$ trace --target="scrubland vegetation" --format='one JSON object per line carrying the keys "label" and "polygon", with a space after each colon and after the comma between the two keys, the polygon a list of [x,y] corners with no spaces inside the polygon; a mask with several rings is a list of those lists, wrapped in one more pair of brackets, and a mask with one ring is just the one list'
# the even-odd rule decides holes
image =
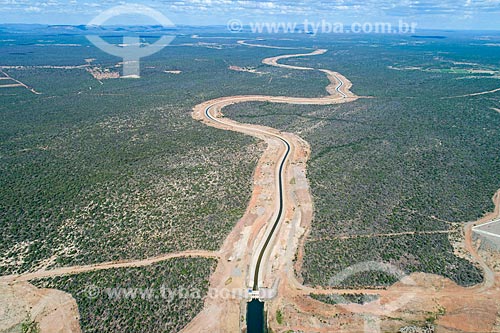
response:
{"label": "scrubland vegetation", "polygon": [[[252,188],[252,173],[264,147],[251,137],[211,128],[192,120],[190,113],[193,106],[208,99],[235,94],[262,93],[263,89],[274,94],[322,95],[323,86],[310,85],[306,90],[299,86],[311,80],[310,73],[287,73],[260,65],[260,57],[275,55],[275,50],[249,49],[224,39],[210,41],[222,45],[221,49],[207,48],[197,40],[186,37],[176,39],[177,44],[193,44],[189,46],[172,46],[142,61],[141,80],[116,79],[99,82],[83,69],[64,69],[40,68],[35,66],[78,66],[93,58],[94,65],[119,71],[115,66],[120,60],[91,47],[83,36],[61,36],[59,43],[82,45],[69,47],[40,45],[47,38],[40,36],[2,34],[5,38],[16,42],[4,42],[0,65],[23,67],[4,69],[10,75],[37,89],[43,95],[35,95],[23,88],[0,90],[0,108],[2,127],[0,134],[0,222],[0,274],[20,273],[46,267],[96,263],[111,260],[138,259],[175,251],[194,249],[217,250],[246,208]],[[230,71],[227,64],[260,67],[270,74],[260,75]],[[166,74],[164,70],[182,70],[180,75]],[[316,74],[317,78],[326,82],[322,75]]]}
{"label": "scrubland vegetation", "polygon": [[[26,66],[5,71],[43,93],[35,96],[23,88],[0,91],[1,130],[0,135],[0,166],[1,274],[18,273],[48,267],[147,257],[187,249],[217,249],[245,209],[251,192],[252,173],[263,148],[255,139],[238,134],[214,129],[193,121],[190,116],[192,106],[214,97],[242,94],[263,94],[310,97],[323,95],[327,80],[322,73],[274,68],[260,64],[261,58],[298,51],[239,47],[233,40],[211,39],[217,48],[188,37],[178,37],[176,44],[142,62],[142,80],[106,80],[102,85],[83,70],[40,69],[34,65],[81,65],[89,58],[96,58],[95,64],[111,69],[120,61],[88,46],[82,36],[63,36],[64,42],[83,45],[79,47],[36,46],[39,36],[23,36],[15,43],[3,45],[2,64]],[[500,186],[497,173],[500,168],[498,139],[499,113],[490,108],[499,108],[498,94],[451,99],[447,97],[497,88],[497,80],[485,75],[447,71],[451,61],[480,63],[479,68],[497,69],[499,54],[470,44],[470,40],[454,38],[416,43],[412,36],[340,36],[317,38],[299,36],[290,45],[331,50],[323,56],[284,60],[288,63],[337,70],[353,81],[355,94],[375,97],[344,105],[320,107],[265,104],[237,104],[224,111],[228,116],[246,122],[256,122],[297,133],[311,144],[312,155],[307,169],[316,208],[310,239],[306,244],[302,276],[307,284],[325,284],[328,275],[364,259],[393,262],[408,272],[421,270],[444,275],[465,286],[481,281],[481,275],[475,265],[455,256],[446,234],[418,234],[423,231],[447,231],[452,224],[473,220],[492,209],[491,196]],[[413,235],[338,240],[333,237],[394,233],[417,232]],[[230,66],[252,67],[266,75],[231,71]],[[400,69],[412,66],[441,69],[437,71],[394,70],[390,66]],[[375,277],[357,281],[363,284],[390,283]],[[165,74],[164,70],[181,70],[179,75]]]}
{"label": "scrubland vegetation", "polygon": [[76,299],[80,315],[80,324],[83,332],[177,332],[193,319],[203,306],[203,299],[207,296],[208,288],[208,278],[215,266],[215,261],[210,259],[194,258],[181,258],[166,261],[146,267],[113,269],[32,281],[31,282],[40,287],[59,289],[69,293]]}
{"label": "scrubland vegetation", "polygon": [[[335,50],[317,58],[285,60],[288,64],[300,65],[337,70],[354,82],[354,93],[373,97],[342,105],[321,107],[253,103],[234,105],[225,111],[225,115],[243,122],[261,124],[298,134],[311,144],[312,154],[307,168],[315,206],[315,213],[310,236],[305,245],[304,265],[298,274],[310,285],[328,285],[329,279],[350,265],[369,260],[391,263],[408,273],[419,271],[443,275],[462,285],[471,285],[482,281],[482,273],[473,263],[455,256],[447,234],[428,234],[433,231],[453,231],[457,223],[475,220],[494,208],[490,199],[500,186],[498,175],[500,169],[499,142],[500,115],[491,107],[498,107],[498,93],[467,98],[447,98],[453,96],[492,89],[497,81],[490,78],[459,77],[455,74],[414,71],[396,71],[387,67],[396,63],[408,66],[430,65],[435,61],[442,67],[443,59],[435,56],[446,49],[448,59],[465,61],[472,57],[490,67],[500,58],[485,49],[472,52],[473,47],[447,39],[439,44],[426,44],[414,49],[410,36],[406,46],[395,43],[388,37],[373,40],[371,45],[354,45],[346,41],[335,41]],[[394,277],[373,273],[357,276],[347,281],[346,285],[367,286],[387,285],[394,282]],[[356,235],[381,235],[376,237],[347,238]],[[482,58],[476,53],[485,51]],[[381,59],[374,64],[373,58]]]}
{"label": "scrubland vegetation", "polygon": [[375,301],[380,297],[378,295],[356,294],[349,294],[331,295],[327,295],[311,294],[310,296],[314,299],[329,304],[343,304],[352,303],[363,304]]}

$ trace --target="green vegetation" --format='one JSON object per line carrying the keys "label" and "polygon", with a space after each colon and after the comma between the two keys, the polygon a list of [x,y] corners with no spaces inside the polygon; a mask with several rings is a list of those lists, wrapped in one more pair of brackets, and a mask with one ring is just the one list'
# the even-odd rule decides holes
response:
{"label": "green vegetation", "polygon": [[[260,65],[260,57],[274,55],[276,50],[262,50],[227,44],[219,50],[196,45],[199,40],[179,36],[175,43],[194,45],[172,47],[143,60],[140,80],[104,80],[102,85],[83,69],[54,69],[32,67],[44,65],[73,66],[84,64],[86,59],[95,58],[94,65],[120,70],[114,67],[120,60],[91,47],[83,36],[52,36],[53,43],[81,44],[81,47],[39,46],[44,36],[18,34],[14,35],[0,32],[2,39],[16,42],[2,42],[1,64],[27,67],[3,69],[9,74],[40,91],[43,95],[35,95],[23,88],[0,90],[1,129],[0,134],[0,275],[34,271],[46,264],[50,267],[97,263],[111,260],[138,259],[175,251],[194,249],[217,250],[238,219],[243,215],[250,197],[253,171],[263,148],[254,138],[226,131],[214,129],[193,120],[190,113],[196,104],[215,97],[240,94],[269,92],[285,95],[292,94],[321,95],[323,87],[311,85],[305,89],[300,87],[310,80],[310,73],[297,72],[289,76],[287,72]],[[261,67],[271,74],[263,76],[228,70],[228,64]],[[182,70],[180,75],[163,73],[173,69]],[[227,40],[209,40],[214,43],[227,43]],[[317,74],[317,78],[327,83],[323,75]]]}
{"label": "green vegetation", "polygon": [[40,332],[39,323],[38,323],[32,319],[30,314],[28,313],[27,317],[26,318],[21,324],[21,332],[24,333],[38,333]]}
{"label": "green vegetation", "polygon": [[[187,249],[217,250],[246,207],[250,194],[253,169],[264,147],[252,138],[208,127],[191,119],[192,106],[215,97],[242,94],[263,94],[312,97],[323,95],[327,81],[322,73],[274,68],[260,64],[261,58],[298,51],[240,47],[231,39],[210,39],[208,46],[186,33],[172,46],[142,61],[141,80],[106,80],[101,84],[82,69],[56,69],[33,67],[39,65],[81,65],[89,58],[97,58],[93,64],[112,69],[120,60],[89,46],[83,36],[50,36],[50,40],[82,45],[78,47],[40,46],[45,37],[29,34],[12,35],[1,31],[2,40],[16,40],[2,43],[1,64],[26,66],[4,70],[44,94],[36,96],[21,88],[0,91],[1,130],[0,135],[0,274],[18,273],[48,267],[147,257]],[[498,88],[498,82],[487,75],[446,73],[447,68],[498,70],[500,55],[492,48],[475,46],[473,37],[452,35],[448,38],[430,41],[404,36],[296,36],[296,41],[272,40],[273,44],[331,49],[326,55],[287,60],[283,62],[337,70],[353,81],[356,94],[376,97],[338,106],[301,106],[264,104],[242,104],[229,107],[224,114],[244,122],[255,122],[297,133],[311,144],[312,155],[307,169],[315,205],[315,218],[305,252],[303,279],[310,285],[322,284],[348,265],[368,260],[380,260],[394,263],[407,272],[424,271],[444,275],[466,286],[482,280],[478,269],[463,259],[455,257],[446,234],[424,234],[420,232],[450,230],[450,224],[473,220],[492,209],[491,196],[498,188],[500,115],[490,108],[500,108],[498,93],[467,98],[446,98]],[[356,281],[367,285],[390,284],[391,278],[374,274]],[[411,235],[370,238],[338,239],[343,236],[395,233],[417,232]],[[229,65],[255,68],[270,74],[262,75],[228,70]],[[388,67],[440,69],[436,71],[396,71]],[[164,70],[182,70],[180,75],[166,74]]]}
{"label": "green vegetation", "polygon": [[[318,267],[326,267],[333,272],[340,272],[355,263],[366,261],[373,261],[390,263],[407,272],[427,272],[442,275],[451,279],[462,285],[468,286],[483,281],[480,269],[473,266],[467,260],[455,257],[446,235],[438,234],[431,235],[404,235],[396,237],[384,237],[361,239],[314,241],[307,243],[307,265],[303,268],[302,275],[307,281],[314,281],[321,285],[330,285],[330,279],[335,275],[325,274],[311,268]],[[376,272],[365,272],[354,275],[337,287],[356,286],[354,287],[372,286],[376,287],[389,285],[397,281],[397,278],[386,273]],[[328,252],[328,256],[322,254]]]}
{"label": "green vegetation", "polygon": [[282,309],[278,309],[276,312],[276,320],[278,324],[282,325],[283,323],[283,314],[281,310]]}
{"label": "green vegetation", "polygon": [[48,288],[56,288],[69,293],[76,299],[80,314],[80,324],[83,332],[177,332],[194,318],[203,307],[203,300],[208,291],[208,279],[216,264],[216,260],[197,258],[179,258],[145,267],[112,269],[67,276],[31,281],[36,286]]}
{"label": "green vegetation", "polygon": [[[180,250],[197,249],[217,250],[228,233],[245,210],[250,195],[252,171],[261,152],[253,139],[220,131],[213,131],[189,119],[189,109],[155,102],[153,107],[147,97],[136,97],[139,101],[124,97],[108,98],[80,97],[81,105],[67,105],[69,101],[65,97],[55,98],[45,105],[32,104],[29,110],[3,111],[9,125],[3,132],[6,137],[0,148],[2,152],[2,165],[0,198],[2,227],[0,249],[4,257],[0,272],[4,274],[27,271],[36,267],[45,259],[55,257],[54,265],[74,265],[124,259],[149,257]],[[53,107],[59,110],[57,115],[51,116]],[[79,115],[65,113],[75,109]],[[73,117],[81,117],[86,120],[78,121]],[[87,113],[95,113],[93,120]],[[38,121],[40,114],[47,115]]]}
{"label": "green vegetation", "polygon": [[[218,250],[229,232],[245,211],[252,189],[252,174],[264,147],[251,137],[212,128],[191,119],[191,110],[196,104],[221,96],[267,93],[282,95],[320,96],[327,81],[320,73],[290,72],[261,65],[261,57],[275,56],[276,50],[249,49],[227,39],[209,39],[210,43],[219,45],[220,49],[207,47],[197,39],[179,36],[173,46],[141,61],[141,80],[96,80],[83,69],[54,69],[45,66],[78,66],[93,58],[93,66],[118,71],[117,64],[121,59],[110,56],[91,46],[83,36],[67,34],[63,35],[11,34],[0,30],[0,66],[21,66],[2,69],[43,94],[35,95],[23,88],[1,89],[0,94],[0,275],[20,273],[44,268],[97,263],[110,260],[139,259],[176,251],[195,249]],[[143,268],[116,269],[34,281],[37,286],[61,289],[72,294],[77,301],[81,317],[81,326],[84,332],[175,332],[187,324],[202,308],[203,299],[177,297],[169,301],[147,297],[151,288],[194,288],[205,296],[209,276],[216,262],[202,259],[177,259]],[[116,287],[132,288],[135,298],[129,296],[111,300],[107,292]],[[264,75],[231,71],[229,65],[255,68],[268,74]],[[88,292],[96,288],[102,293],[96,298],[88,297]],[[307,85],[314,76],[322,85]],[[164,73],[168,70],[181,70],[179,75]],[[51,43],[81,45],[70,47],[58,46]]]}
{"label": "green vegetation", "polygon": [[[346,104],[330,106],[305,106],[253,103],[233,105],[225,110],[226,115],[241,122],[261,124],[298,134],[311,144],[312,154],[307,168],[314,201],[315,212],[311,235],[305,245],[304,265],[300,273],[306,284],[327,285],[332,277],[350,265],[369,260],[381,261],[394,264],[407,273],[421,271],[443,275],[463,285],[471,285],[482,281],[481,271],[468,261],[455,256],[447,234],[429,234],[425,232],[454,230],[455,224],[474,220],[493,209],[491,197],[499,188],[500,115],[490,107],[499,107],[498,99],[499,93],[468,98],[445,98],[451,96],[490,90],[498,87],[495,80],[474,79],[456,80],[455,74],[392,70],[388,66],[420,66],[441,60],[434,59],[440,52],[447,51],[449,60],[480,63],[485,68],[500,61],[500,55],[491,53],[488,48],[478,49],[464,42],[448,39],[414,48],[411,37],[404,46],[387,36],[381,37],[371,36],[371,45],[354,44],[354,40],[338,42],[335,52],[309,59],[289,59],[285,63],[338,70],[353,82],[355,94],[375,97]],[[352,278],[347,284],[362,286],[388,285],[395,279],[383,274],[372,273]],[[350,236],[413,232],[412,234],[344,239]]]}
{"label": "green vegetation", "polygon": [[446,309],[441,306],[439,306],[436,312],[433,312],[429,313],[429,315],[426,320],[426,323],[429,324],[434,325],[435,323],[438,319],[446,314]]}

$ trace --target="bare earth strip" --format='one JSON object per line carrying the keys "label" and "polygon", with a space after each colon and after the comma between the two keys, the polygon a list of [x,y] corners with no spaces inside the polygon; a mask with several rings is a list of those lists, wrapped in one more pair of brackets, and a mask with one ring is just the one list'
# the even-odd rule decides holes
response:
{"label": "bare earth strip", "polygon": [[[299,238],[309,225],[312,218],[312,201],[306,176],[306,164],[310,151],[309,145],[302,138],[290,133],[283,133],[269,127],[244,124],[223,117],[223,108],[232,104],[246,102],[265,102],[307,105],[326,105],[350,102],[359,98],[349,91],[351,83],[344,77],[338,73],[326,70],[319,70],[326,74],[331,83],[326,89],[328,93],[326,97],[306,98],[279,96],[264,96],[260,95],[223,97],[203,103],[195,107],[192,116],[210,126],[226,130],[230,130],[254,136],[265,141],[268,147],[259,162],[255,173],[253,194],[246,212],[226,240],[221,251],[223,257],[211,279],[211,290],[222,290],[243,291],[252,285],[258,255],[262,249],[264,241],[269,235],[273,235],[258,277],[259,285],[277,291],[280,279],[285,278],[287,273],[293,274],[292,262],[299,243]],[[245,325],[244,319],[246,300],[237,297],[229,298],[207,298],[204,310],[182,331],[187,332],[239,332]],[[286,55],[264,59],[262,63],[273,66],[297,70],[316,70],[308,67],[291,66],[279,64],[278,60],[296,57],[303,57],[324,54],[327,50],[317,50],[306,54]],[[284,177],[284,213],[275,234],[271,234],[272,226],[279,204],[278,179]],[[284,141],[290,146],[290,153],[282,175],[279,171],[280,161],[285,158],[286,147]]]}
{"label": "bare earth strip", "polygon": [[0,69],[0,73],[4,75],[4,77],[16,82],[16,83],[25,88],[34,94],[39,95],[41,94],[34,89],[28,86],[22,82],[13,78],[9,75],[3,71],[1,70]]}
{"label": "bare earth strip", "polygon": [[473,258],[481,267],[485,275],[485,280],[483,284],[483,289],[487,289],[491,288],[495,286],[496,278],[495,274],[492,269],[488,266],[483,258],[479,254],[477,246],[474,243],[472,234],[473,234],[472,228],[486,223],[495,219],[500,218],[500,190],[494,194],[493,201],[495,205],[495,210],[491,213],[486,215],[481,219],[477,221],[468,223],[465,228],[465,246]]}
{"label": "bare earth strip", "polygon": [[218,252],[195,250],[193,251],[186,251],[167,254],[141,260],[128,260],[112,262],[108,262],[91,265],[65,267],[49,270],[43,270],[31,273],[27,273],[19,275],[4,276],[0,278],[0,282],[6,281],[13,282],[27,281],[35,279],[59,276],[64,275],[71,275],[94,271],[118,268],[137,267],[141,267],[150,265],[175,258],[188,257],[201,257],[218,259],[220,256]]}
{"label": "bare earth strip", "polygon": [[0,88],[4,88],[17,87],[21,87],[24,85],[18,84],[8,84],[4,85],[0,85]]}
{"label": "bare earth strip", "polygon": [[495,93],[500,91],[500,88],[498,88],[493,90],[481,92],[468,94],[456,96],[448,97],[444,97],[444,99],[459,98],[466,97],[470,97],[482,95],[488,94]]}

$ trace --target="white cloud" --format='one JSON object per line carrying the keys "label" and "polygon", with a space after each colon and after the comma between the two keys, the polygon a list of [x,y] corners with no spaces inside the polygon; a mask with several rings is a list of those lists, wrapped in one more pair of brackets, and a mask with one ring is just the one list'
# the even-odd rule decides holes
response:
{"label": "white cloud", "polygon": [[41,11],[43,10],[39,7],[34,6],[30,6],[23,9],[27,12],[34,13],[42,12]]}
{"label": "white cloud", "polygon": [[[110,8],[121,3],[135,2],[150,6],[171,16],[175,20],[175,16],[191,22],[197,22],[197,17],[203,16],[207,21],[216,24],[224,23],[228,18],[238,18],[250,20],[257,20],[274,19],[278,17],[282,19],[299,20],[305,18],[323,18],[331,20],[348,20],[353,17],[370,20],[386,18],[390,20],[398,17],[405,18],[431,20],[447,20],[470,18],[477,20],[484,16],[500,14],[500,0],[327,0],[189,0],[53,0],[0,0],[0,11],[3,17],[9,13],[13,16],[20,12],[36,13],[41,16],[68,14],[84,17],[90,17],[98,12],[102,8]],[[491,22],[498,26],[500,23]]]}

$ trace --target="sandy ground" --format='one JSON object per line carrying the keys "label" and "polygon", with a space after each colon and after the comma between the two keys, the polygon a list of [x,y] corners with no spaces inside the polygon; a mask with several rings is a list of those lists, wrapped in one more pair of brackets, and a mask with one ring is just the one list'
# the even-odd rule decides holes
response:
{"label": "sandy ground", "polygon": [[76,302],[71,295],[64,292],[52,289],[40,289],[26,282],[20,282],[15,284],[5,283],[0,283],[0,294],[2,298],[0,305],[0,332],[21,332],[21,323],[25,322],[29,313],[31,319],[39,324],[40,332],[60,333],[67,332],[80,332],[78,308]]}

